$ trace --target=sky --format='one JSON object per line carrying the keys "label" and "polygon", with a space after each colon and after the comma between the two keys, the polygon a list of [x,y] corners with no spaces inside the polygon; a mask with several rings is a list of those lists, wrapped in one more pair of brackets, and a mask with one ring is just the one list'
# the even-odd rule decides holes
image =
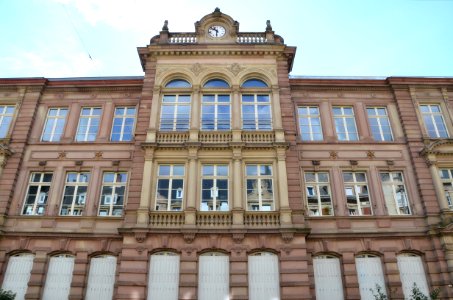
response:
{"label": "sky", "polygon": [[265,32],[266,20],[270,20],[275,33],[283,37],[287,45],[298,47],[291,76],[375,76],[379,77],[404,76],[453,77],[453,0],[216,0],[0,0],[0,77],[50,77],[143,76],[136,48],[148,45],[151,37],[158,34],[167,19],[170,32],[195,32],[194,23],[218,7],[240,24],[239,30],[243,32]]}

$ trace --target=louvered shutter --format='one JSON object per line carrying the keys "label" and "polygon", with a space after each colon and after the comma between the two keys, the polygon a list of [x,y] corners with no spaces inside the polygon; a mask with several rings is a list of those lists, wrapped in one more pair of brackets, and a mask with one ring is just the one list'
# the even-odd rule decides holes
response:
{"label": "louvered shutter", "polygon": [[269,254],[259,256],[253,255],[248,257],[248,268],[249,300],[276,300],[280,299],[280,284],[279,279],[278,256]]}
{"label": "louvered shutter", "polygon": [[23,255],[10,257],[4,279],[2,289],[11,291],[17,294],[15,300],[23,300],[27,291],[28,283],[30,279],[34,256],[30,254],[25,254]]}
{"label": "louvered shutter", "polygon": [[412,293],[412,289],[414,284],[415,283],[422,293],[429,296],[429,291],[425,273],[421,257],[417,256],[412,256],[398,255],[397,260],[401,280],[403,288],[403,292],[405,296],[405,299],[409,299],[409,297]]}
{"label": "louvered shutter", "polygon": [[343,293],[344,295],[343,289],[341,271],[339,258],[314,258],[313,261],[314,274],[315,278],[316,296],[316,300],[343,300],[344,298]]}
{"label": "louvered shutter", "polygon": [[179,291],[179,256],[175,255],[152,255],[150,262],[150,270],[148,288],[148,300],[177,300]]}
{"label": "louvered shutter", "polygon": [[103,257],[96,257],[91,259],[86,298],[86,300],[111,300],[113,296],[113,292],[115,280],[116,262],[116,257],[110,256]]}
{"label": "louvered shutter", "polygon": [[206,256],[204,255],[199,257],[199,265],[198,288],[198,300],[225,300],[229,299],[229,256]]}
{"label": "louvered shutter", "polygon": [[57,256],[49,258],[50,259],[43,296],[43,300],[59,300],[68,299],[72,280],[74,264],[74,258],[65,256]]}
{"label": "louvered shutter", "polygon": [[371,290],[377,291],[376,286],[377,285],[381,286],[381,291],[386,294],[385,283],[384,277],[382,269],[381,260],[379,257],[361,257],[356,259],[356,267],[361,298],[361,300],[373,300],[375,299]]}

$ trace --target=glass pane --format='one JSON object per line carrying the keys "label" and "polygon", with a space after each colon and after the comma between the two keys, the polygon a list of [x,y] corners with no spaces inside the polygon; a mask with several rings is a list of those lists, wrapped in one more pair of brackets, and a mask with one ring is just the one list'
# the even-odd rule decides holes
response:
{"label": "glass pane", "polygon": [[175,165],[173,168],[173,175],[177,176],[180,175],[184,175],[184,166],[180,165]]}
{"label": "glass pane", "polygon": [[191,85],[188,81],[181,79],[176,79],[174,80],[173,80],[168,83],[167,83],[165,87],[170,88],[186,88],[191,87]]}
{"label": "glass pane", "polygon": [[217,175],[220,176],[228,176],[228,166],[224,165],[226,166],[217,166]]}
{"label": "glass pane", "polygon": [[220,79],[212,79],[208,81],[204,84],[205,89],[206,88],[229,88],[229,84],[225,81]]}
{"label": "glass pane", "polygon": [[247,165],[246,168],[246,175],[250,176],[254,176],[254,175],[256,176],[258,174],[257,169],[257,165]]}
{"label": "glass pane", "polygon": [[172,168],[168,165],[160,165],[159,168],[159,175],[168,176],[170,175],[170,168]]}
{"label": "glass pane", "polygon": [[263,87],[267,87],[267,85],[264,81],[257,79],[250,79],[246,81],[240,86],[246,88]]}

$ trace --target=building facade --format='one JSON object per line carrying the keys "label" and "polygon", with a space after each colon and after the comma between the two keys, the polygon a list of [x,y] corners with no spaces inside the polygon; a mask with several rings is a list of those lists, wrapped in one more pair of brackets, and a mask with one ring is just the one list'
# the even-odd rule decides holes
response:
{"label": "building facade", "polygon": [[378,288],[391,299],[409,299],[414,282],[424,294],[439,288],[441,299],[452,299],[453,241],[453,138],[453,78],[394,77],[384,78],[318,78],[289,76],[296,51],[275,34],[268,20],[264,32],[239,32],[239,23],[217,9],[195,23],[195,32],[170,33],[167,22],[146,47],[137,48],[145,76],[133,77],[48,79],[44,78],[0,79],[0,281],[4,289],[14,290],[21,299],[372,299]]}

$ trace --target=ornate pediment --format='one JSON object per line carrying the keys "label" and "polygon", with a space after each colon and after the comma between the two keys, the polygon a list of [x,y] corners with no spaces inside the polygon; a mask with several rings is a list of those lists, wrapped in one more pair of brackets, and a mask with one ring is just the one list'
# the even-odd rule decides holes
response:
{"label": "ornate pediment", "polygon": [[432,142],[425,144],[425,146],[421,153],[422,156],[434,155],[438,156],[447,155],[453,155],[453,139],[439,139],[441,140],[436,140]]}

